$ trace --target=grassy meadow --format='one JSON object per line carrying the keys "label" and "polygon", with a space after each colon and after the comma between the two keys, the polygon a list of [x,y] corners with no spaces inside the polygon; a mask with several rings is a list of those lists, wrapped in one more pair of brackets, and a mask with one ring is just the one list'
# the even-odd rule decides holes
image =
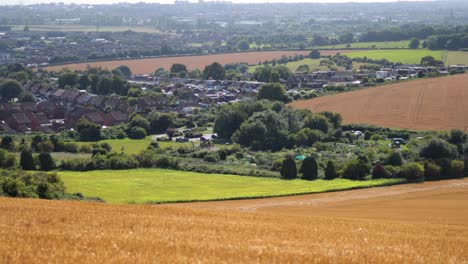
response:
{"label": "grassy meadow", "polygon": [[318,192],[384,185],[400,182],[398,179],[389,179],[362,181],[354,181],[342,179],[336,179],[331,181],[319,180],[315,181],[293,180],[288,181],[275,178],[269,178],[214,174],[208,174],[160,169],[136,169],[134,170],[117,170],[78,172],[70,172],[66,171],[57,173],[64,182],[68,192],[80,192],[87,196],[99,197],[110,203],[116,203],[120,204],[133,203],[166,202],[183,201],[228,199],[254,197],[264,197]]}
{"label": "grassy meadow", "polygon": [[445,63],[446,65],[463,64],[468,65],[468,52],[460,51],[449,51]]}
{"label": "grassy meadow", "polygon": [[371,50],[361,51],[346,53],[346,56],[353,58],[358,58],[356,57],[362,58],[366,57],[370,59],[373,59],[377,60],[382,59],[386,59],[392,62],[399,62],[411,64],[419,64],[422,58],[426,56],[431,56],[436,59],[441,60],[445,51],[433,51],[425,49],[407,50]]}
{"label": "grassy meadow", "polygon": [[403,41],[398,41],[376,42],[364,42],[350,43],[348,47],[347,45],[349,44],[340,44],[334,45],[320,46],[317,48],[324,49],[337,49],[356,48],[377,49],[381,48],[390,49],[407,49],[409,45],[410,40],[405,40]]}
{"label": "grassy meadow", "polygon": [[[102,140],[98,142],[75,142],[79,145],[84,145],[89,144],[89,145],[97,143],[108,143],[112,147],[112,151],[119,152],[124,152],[128,154],[137,154],[148,147],[153,140],[151,135],[143,139],[127,139],[129,138],[121,139],[116,139]],[[185,143],[177,142],[166,142],[158,141],[159,146],[162,148],[172,147],[173,148],[178,148],[182,146],[191,146],[191,142],[183,142]]]}

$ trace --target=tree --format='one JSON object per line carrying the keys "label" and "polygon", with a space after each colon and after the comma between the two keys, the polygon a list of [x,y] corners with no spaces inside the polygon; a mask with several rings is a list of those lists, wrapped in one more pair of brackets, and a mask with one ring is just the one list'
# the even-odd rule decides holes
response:
{"label": "tree", "polygon": [[43,152],[39,154],[39,164],[40,170],[45,171],[49,171],[54,169],[55,167],[55,163],[50,153],[46,152]]}
{"label": "tree", "polygon": [[282,178],[287,179],[293,179],[297,178],[297,167],[294,158],[291,156],[289,155],[283,160],[280,172]]}
{"label": "tree", "polygon": [[330,159],[327,163],[327,165],[325,171],[325,179],[328,180],[332,180],[338,177],[338,174],[335,163],[331,160]]}
{"label": "tree", "polygon": [[444,158],[453,159],[457,157],[458,156],[458,152],[457,148],[453,145],[444,140],[440,139],[433,139],[426,145],[421,149],[420,155],[425,158],[430,159],[440,159]]}
{"label": "tree", "polygon": [[211,64],[206,66],[203,72],[203,75],[204,79],[210,79],[219,80],[224,79],[225,75],[225,70],[223,66],[217,62],[215,62]]}
{"label": "tree", "polygon": [[20,167],[24,170],[34,170],[35,168],[35,166],[33,156],[31,151],[27,150],[22,150],[20,156]]}
{"label": "tree", "polygon": [[415,49],[419,48],[420,44],[420,40],[417,38],[413,38],[410,40],[409,47],[411,49]]}
{"label": "tree", "polygon": [[418,163],[414,162],[413,162],[405,164],[401,167],[401,171],[400,172],[402,177],[405,178],[408,182],[412,183],[419,182],[423,182],[424,180],[424,167]]}
{"label": "tree", "polygon": [[72,72],[68,72],[68,71],[61,74],[58,79],[58,83],[59,87],[63,88],[67,86],[73,87],[74,86],[77,84],[79,79],[78,74]]}
{"label": "tree", "polygon": [[118,70],[122,73],[123,77],[127,78],[127,79],[131,78],[132,74],[132,72],[129,67],[125,65],[122,65],[116,68],[116,70]]}
{"label": "tree", "polygon": [[180,64],[176,63],[171,66],[170,71],[172,73],[176,73],[187,72],[187,68],[186,65],[182,64]]}
{"label": "tree", "polygon": [[355,180],[363,180],[365,176],[369,174],[371,167],[368,160],[366,156],[360,156],[359,158],[348,161],[343,169],[343,177],[348,179]]}
{"label": "tree", "polygon": [[433,162],[431,161],[427,161],[427,159],[424,163],[424,175],[425,179],[430,180],[434,180],[439,179],[441,178],[441,174],[442,168]]}
{"label": "tree", "polygon": [[463,178],[464,176],[464,174],[465,166],[463,161],[456,160],[452,160],[451,162],[451,166],[450,175],[452,178]]}
{"label": "tree", "polygon": [[318,50],[312,50],[309,55],[310,58],[313,59],[319,59],[321,55],[320,51]]}
{"label": "tree", "polygon": [[7,150],[11,150],[13,148],[14,144],[13,137],[7,135],[3,137],[0,143],[0,148],[7,149]]}
{"label": "tree", "polygon": [[323,133],[327,133],[330,127],[330,123],[329,123],[327,118],[322,114],[313,114],[311,115],[310,115],[306,118],[304,126],[309,128],[312,129],[316,129],[322,131]]}
{"label": "tree", "polygon": [[400,152],[398,151],[393,151],[387,158],[385,163],[388,165],[397,166],[401,166],[403,163],[403,159]]}
{"label": "tree", "polygon": [[433,66],[437,67],[439,66],[443,66],[443,62],[439,60],[436,60],[434,57],[430,56],[426,56],[422,58],[420,64],[423,66]]}
{"label": "tree", "polygon": [[33,94],[29,92],[22,92],[19,96],[19,101],[22,102],[35,102],[35,98]]}
{"label": "tree", "polygon": [[129,123],[130,127],[140,127],[146,130],[145,131],[145,132],[150,130],[150,125],[149,121],[145,118],[138,114],[136,114],[130,117]]}
{"label": "tree", "polygon": [[98,141],[100,138],[100,132],[101,126],[97,124],[91,122],[84,118],[81,118],[78,123],[77,126],[77,130],[79,134],[79,137],[81,141]]}
{"label": "tree", "polygon": [[241,40],[237,45],[239,49],[243,51],[248,50],[250,46],[249,42],[245,40]]}
{"label": "tree", "polygon": [[132,126],[127,132],[128,137],[131,139],[141,139],[145,138],[147,134],[146,135],[146,131],[144,128],[136,126]]}
{"label": "tree", "polygon": [[460,145],[465,143],[467,139],[467,135],[462,131],[458,129],[454,129],[450,131],[450,133],[448,141],[449,142],[455,145]]}
{"label": "tree", "polygon": [[317,162],[315,158],[311,156],[304,158],[301,168],[301,173],[303,174],[302,178],[308,180],[313,180],[317,179],[318,175],[318,166]]}
{"label": "tree", "polygon": [[165,113],[153,112],[149,117],[150,127],[150,131],[153,133],[164,133],[168,128],[173,127],[176,121],[176,117],[174,114],[170,113]]}
{"label": "tree", "polygon": [[218,134],[219,137],[226,139],[230,139],[237,129],[238,130],[245,119],[244,115],[238,108],[234,106],[226,105],[221,108],[216,117],[214,125],[214,132]]}
{"label": "tree", "polygon": [[262,85],[258,93],[257,98],[258,99],[265,99],[269,100],[274,101],[288,102],[290,99],[288,95],[286,93],[284,86],[278,83],[269,83]]}
{"label": "tree", "polygon": [[311,146],[315,143],[319,141],[323,136],[323,133],[319,130],[313,130],[309,128],[306,127],[291,135],[292,143],[297,146]]}
{"label": "tree", "polygon": [[23,92],[23,88],[21,86],[17,81],[11,80],[6,80],[8,81],[4,81],[0,86],[0,94],[4,99],[9,100],[16,98]]}
{"label": "tree", "polygon": [[389,178],[390,176],[390,172],[389,174],[381,163],[378,163],[374,165],[372,172],[372,178],[375,179]]}

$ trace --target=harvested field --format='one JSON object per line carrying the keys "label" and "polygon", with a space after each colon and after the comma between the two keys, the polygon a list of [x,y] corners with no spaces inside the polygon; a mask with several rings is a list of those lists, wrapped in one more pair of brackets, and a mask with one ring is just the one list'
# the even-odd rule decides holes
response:
{"label": "harvested field", "polygon": [[404,82],[356,91],[321,97],[309,100],[292,102],[293,107],[309,109],[316,112],[329,111],[341,113],[345,123],[351,123],[370,124],[395,128],[403,128],[419,130],[449,130],[455,128],[464,129],[468,127],[468,74]]}
{"label": "harvested field", "polygon": [[[191,263],[195,262],[214,263],[376,263],[466,263],[468,259],[468,180],[454,180],[449,181],[387,187],[326,194],[336,197],[351,196],[350,201],[339,200],[323,202],[323,194],[280,198],[274,198],[278,207],[270,207],[247,212],[232,207],[233,202],[248,206],[273,199],[155,206],[145,205],[112,205],[93,203],[0,198],[0,233],[0,262],[5,263],[77,263],[101,262],[136,263],[158,262],[169,263]],[[295,203],[279,205],[278,204],[295,198]],[[315,204],[309,203],[315,198],[322,201]]]}
{"label": "harvested field", "polygon": [[[191,56],[168,57],[141,59],[105,61],[71,64],[46,67],[45,69],[52,71],[58,71],[64,68],[67,68],[71,70],[85,70],[88,64],[93,67],[99,67],[106,68],[111,70],[116,68],[121,65],[128,65],[134,74],[147,74],[152,73],[157,69],[162,67],[168,70],[173,64],[178,63],[185,64],[188,69],[199,69],[203,70],[204,67],[214,62],[218,62],[222,64],[234,63],[238,63],[242,62],[250,64],[256,64],[263,61],[278,58],[284,55],[287,56],[292,56],[301,54],[306,55],[310,53],[310,51],[266,51],[262,52],[246,52],[222,54]],[[343,53],[348,52],[345,50],[331,50],[327,51],[321,51],[322,55],[332,55],[338,53]]]}

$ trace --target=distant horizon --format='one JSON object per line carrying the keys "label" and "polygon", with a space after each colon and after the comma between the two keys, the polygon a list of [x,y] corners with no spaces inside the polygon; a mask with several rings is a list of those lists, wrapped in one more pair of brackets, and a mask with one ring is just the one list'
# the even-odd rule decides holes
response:
{"label": "distant horizon", "polygon": [[[127,3],[131,4],[142,3],[152,3],[169,4],[173,4],[175,0],[124,0],[120,1],[110,0],[11,0],[6,4],[0,3],[0,6],[11,5],[24,5],[47,4],[57,3],[70,4],[87,4],[91,5],[110,4],[120,4]],[[226,2],[231,2],[236,4],[275,3],[381,3],[404,2],[433,2],[438,0],[231,0],[233,1],[226,0]],[[198,2],[198,0],[189,0],[189,2],[194,3]],[[216,0],[205,0],[205,2],[216,2]]]}

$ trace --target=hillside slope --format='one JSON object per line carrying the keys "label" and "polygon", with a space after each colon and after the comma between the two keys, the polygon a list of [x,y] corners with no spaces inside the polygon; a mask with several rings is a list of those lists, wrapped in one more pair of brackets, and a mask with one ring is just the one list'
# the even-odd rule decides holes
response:
{"label": "hillside slope", "polygon": [[454,128],[465,129],[468,125],[468,74],[404,82],[356,91],[321,97],[313,99],[293,102],[292,107],[309,109],[313,111],[329,111],[341,113],[343,117],[344,123],[372,124],[386,127],[422,130],[449,130]]}

